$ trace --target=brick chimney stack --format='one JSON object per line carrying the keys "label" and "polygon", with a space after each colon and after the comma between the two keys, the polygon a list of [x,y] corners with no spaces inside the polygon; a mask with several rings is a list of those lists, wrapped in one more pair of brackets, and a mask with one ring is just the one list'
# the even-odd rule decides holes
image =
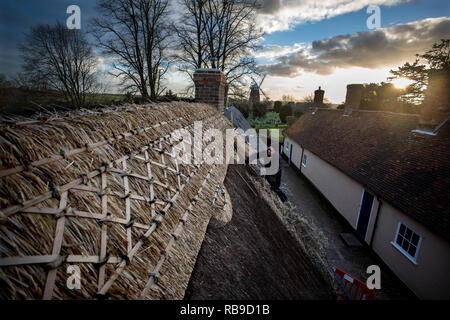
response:
{"label": "brick chimney stack", "polygon": [[319,85],[319,87],[318,89],[314,91],[314,101],[312,107],[313,109],[318,108],[323,106],[324,93],[324,89],[323,91]]}
{"label": "brick chimney stack", "polygon": [[361,99],[363,90],[363,85],[361,84],[348,84],[347,87],[346,97],[344,109],[344,115],[348,115],[351,114],[352,110],[358,110],[360,106]]}
{"label": "brick chimney stack", "polygon": [[444,120],[450,114],[450,79],[447,71],[443,70],[431,70],[429,73],[429,77],[427,89],[425,93],[425,98],[423,102],[422,111],[419,120],[421,126],[433,128]]}
{"label": "brick chimney stack", "polygon": [[197,69],[194,74],[195,94],[195,102],[201,102],[210,104],[216,107],[220,112],[224,111],[227,86],[225,75],[221,71],[217,69]]}

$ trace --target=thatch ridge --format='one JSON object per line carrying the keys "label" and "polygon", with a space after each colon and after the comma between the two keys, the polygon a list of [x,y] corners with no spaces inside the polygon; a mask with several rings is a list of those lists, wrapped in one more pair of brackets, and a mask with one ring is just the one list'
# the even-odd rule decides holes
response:
{"label": "thatch ridge", "polygon": [[[0,295],[4,298],[84,298],[105,297],[125,299],[179,299],[183,296],[210,218],[220,209],[204,199],[214,199],[216,191],[223,182],[227,165],[209,165],[205,163],[190,166],[180,162],[168,151],[178,141],[171,134],[175,129],[184,128],[192,133],[194,121],[203,120],[203,131],[211,127],[223,130],[231,124],[210,105],[178,102],[146,106],[131,106],[94,111],[81,110],[73,113],[62,113],[46,119],[0,118],[0,151],[3,160],[0,166],[0,221]],[[66,284],[68,264],[80,267],[82,284],[80,290],[69,290]]]}

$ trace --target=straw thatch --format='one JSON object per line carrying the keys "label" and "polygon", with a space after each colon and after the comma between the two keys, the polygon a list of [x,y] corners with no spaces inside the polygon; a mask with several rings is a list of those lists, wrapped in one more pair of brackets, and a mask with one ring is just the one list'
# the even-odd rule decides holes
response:
{"label": "straw thatch", "polygon": [[[222,185],[226,172],[226,165],[209,165],[205,163],[185,165],[172,156],[171,147],[178,142],[171,134],[175,129],[184,128],[193,133],[193,121],[202,120],[204,131],[211,127],[221,130],[230,127],[230,123],[212,107],[204,104],[190,104],[176,103],[103,109],[99,111],[82,110],[74,113],[60,113],[48,118],[25,119],[21,118],[1,118],[0,151],[2,158],[0,172],[0,297],[10,299],[68,299],[72,298],[157,299],[179,299],[183,296],[211,215],[220,220],[226,203]],[[80,290],[67,288],[67,280],[72,275],[66,271],[70,265],[79,267],[81,282]]]}
{"label": "straw thatch", "polygon": [[292,212],[288,203],[281,203],[277,196],[251,166],[230,165],[224,184],[229,193],[233,207],[233,216],[230,222],[220,229],[214,229],[209,226],[185,295],[186,300],[221,299],[268,300],[279,299],[336,299],[335,291],[326,266],[323,262],[320,246],[316,238],[318,234],[305,231],[315,226],[302,223],[298,224],[301,229],[297,236],[296,232],[288,232],[290,223],[286,225],[284,215]]}
{"label": "straw thatch", "polygon": [[302,215],[299,215],[293,203],[289,201],[282,203],[274,192],[271,191],[271,187],[264,180],[258,179],[254,167],[249,167],[249,172],[253,173],[248,176],[258,192],[270,207],[292,236],[296,239],[302,250],[309,258],[318,273],[320,273],[327,283],[333,293],[337,290],[339,285],[336,281],[336,277],[327,260],[326,255],[326,250],[328,239],[320,229],[313,222]]}

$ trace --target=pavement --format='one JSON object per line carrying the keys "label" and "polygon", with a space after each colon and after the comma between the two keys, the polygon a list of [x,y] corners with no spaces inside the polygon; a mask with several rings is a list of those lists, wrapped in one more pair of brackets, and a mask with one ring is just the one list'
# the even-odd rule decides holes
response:
{"label": "pavement", "polygon": [[367,267],[371,265],[378,265],[381,270],[381,289],[376,291],[377,298],[383,300],[396,300],[415,299],[414,295],[410,291],[392,272],[368,246],[352,247],[347,246],[340,235],[342,233],[353,233],[353,229],[348,223],[321,195],[311,184],[297,169],[290,167],[286,161],[282,158],[282,181],[281,188],[288,198],[296,207],[297,214],[304,216],[315,224],[318,229],[322,231],[328,240],[325,245],[328,262],[364,282],[370,275],[366,273]]}

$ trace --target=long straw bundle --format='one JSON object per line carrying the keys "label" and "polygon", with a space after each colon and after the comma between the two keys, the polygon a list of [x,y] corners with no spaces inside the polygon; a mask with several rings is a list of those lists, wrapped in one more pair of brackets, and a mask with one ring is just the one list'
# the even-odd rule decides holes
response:
{"label": "long straw bundle", "polygon": [[[217,186],[222,183],[226,172],[226,165],[184,164],[171,155],[171,147],[179,141],[171,133],[176,129],[184,128],[193,134],[194,121],[203,120],[203,131],[213,127],[222,131],[231,124],[213,108],[204,104],[167,103],[155,105],[138,106],[134,105],[97,111],[83,110],[71,113],[61,113],[47,119],[1,118],[0,151],[2,158],[0,172],[0,297],[8,299],[81,299],[85,298],[144,299],[182,299],[211,215],[220,216],[220,209],[204,199],[213,199]],[[79,267],[80,289],[72,289],[68,283],[73,279],[70,266]]]}

